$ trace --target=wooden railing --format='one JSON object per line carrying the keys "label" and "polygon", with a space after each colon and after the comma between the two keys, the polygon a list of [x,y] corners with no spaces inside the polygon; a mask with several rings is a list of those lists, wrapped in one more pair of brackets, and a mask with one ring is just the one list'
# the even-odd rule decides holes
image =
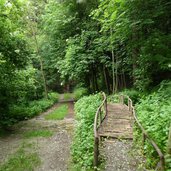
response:
{"label": "wooden railing", "polygon": [[[162,153],[160,148],[158,146],[154,141],[155,140],[152,140],[148,134],[139,121],[136,115],[135,108],[134,108],[132,100],[127,96],[125,95],[120,95],[119,101],[124,105],[125,104],[128,106],[129,112],[130,110],[137,124],[141,130],[143,135],[143,143],[144,145],[146,138],[149,142],[154,148],[158,155],[160,159],[159,163],[157,165],[156,170],[164,171],[165,169],[165,161],[163,153]],[[126,99],[126,102],[128,103],[125,103],[125,99]]]}
{"label": "wooden railing", "polygon": [[104,92],[102,94],[103,100],[101,104],[97,110],[96,115],[95,113],[94,126],[94,161],[95,171],[98,165],[98,161],[99,149],[98,150],[99,146],[99,141],[98,132],[97,132],[102,122],[105,118],[107,115],[107,98]]}

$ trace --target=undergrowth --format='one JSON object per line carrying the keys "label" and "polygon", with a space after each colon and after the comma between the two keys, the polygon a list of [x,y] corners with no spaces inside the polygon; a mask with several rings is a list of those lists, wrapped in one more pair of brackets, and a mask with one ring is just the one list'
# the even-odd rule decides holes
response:
{"label": "undergrowth", "polygon": [[88,90],[86,88],[80,87],[81,88],[76,88],[73,93],[74,95],[74,99],[77,100],[78,100],[82,97],[88,94]]}
{"label": "undergrowth", "polygon": [[[171,82],[163,82],[158,90],[152,93],[147,96],[144,96],[136,106],[136,109],[138,117],[144,128],[146,129],[150,136],[157,144],[164,154],[167,154],[167,150],[168,136],[169,128],[171,121]],[[156,164],[155,159],[157,159],[157,154],[154,149],[150,144],[146,142],[144,148],[147,158],[147,166],[152,167]],[[171,169],[170,164],[171,161],[167,163],[167,170]]]}
{"label": "undergrowth", "polygon": [[11,118],[12,118],[16,121],[24,120],[27,119],[31,118],[40,113],[46,110],[56,102],[57,102],[59,98],[59,94],[57,93],[49,93],[48,95],[48,99],[44,99],[36,100],[30,102],[18,104],[10,106],[10,114],[9,114]]}
{"label": "undergrowth", "polygon": [[[35,169],[40,163],[40,159],[37,153],[35,152],[29,152],[31,151],[30,149],[32,145],[29,144],[25,145],[23,144],[18,150],[18,151],[13,154],[7,161],[7,162],[1,165],[0,166],[0,171],[31,171]],[[28,152],[27,148],[28,146],[29,150]]]}
{"label": "undergrowth", "polygon": [[93,127],[95,114],[97,109],[101,103],[102,101],[100,94],[96,94],[96,95],[85,96],[78,101],[76,102],[75,107],[76,118],[77,122],[76,123],[75,134],[73,140],[72,149],[71,147],[73,162],[76,168],[82,168],[82,170],[88,170],[92,168],[93,168],[93,154],[94,140]]}

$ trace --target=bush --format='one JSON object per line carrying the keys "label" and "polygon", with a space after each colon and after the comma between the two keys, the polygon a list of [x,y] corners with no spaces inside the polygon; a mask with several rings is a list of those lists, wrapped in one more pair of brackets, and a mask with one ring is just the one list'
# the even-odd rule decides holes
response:
{"label": "bush", "polygon": [[49,93],[48,95],[49,99],[45,99],[35,100],[27,103],[11,105],[9,109],[10,109],[9,116],[11,119],[12,117],[14,121],[19,121],[23,120],[28,119],[35,116],[36,115],[46,110],[56,102],[59,98],[58,99],[59,95],[56,93]]}
{"label": "bush", "polygon": [[58,102],[59,100],[59,94],[54,92],[50,92],[52,93],[48,93],[48,98],[54,102]]}
{"label": "bush", "polygon": [[93,164],[93,156],[94,138],[93,127],[95,114],[97,109],[101,103],[102,101],[101,96],[98,94],[94,95],[92,95],[85,97],[81,98],[80,100],[76,102],[75,106],[76,118],[77,122],[76,125],[75,134],[73,139],[74,141],[72,145],[72,152],[73,162],[75,163],[76,167],[81,167],[87,170],[88,169],[92,168]]}
{"label": "bush", "polygon": [[[143,95],[144,94],[139,92],[139,91],[132,89],[125,89],[124,91],[120,92],[117,94],[113,94],[109,96],[108,97],[108,101],[110,101],[114,103],[118,103],[119,101],[119,95],[122,95],[120,94],[125,95],[126,95],[130,97],[132,99],[133,103],[134,104],[135,104],[140,101],[140,100]],[[126,98],[125,101],[126,103]]]}
{"label": "bush", "polygon": [[84,96],[88,94],[88,90],[85,88],[81,87],[74,90],[74,99],[77,100]]}
{"label": "bush", "polygon": [[121,93],[128,96],[132,99],[132,100],[134,104],[138,102],[139,102],[139,101],[141,98],[143,94],[138,91],[134,89],[128,89],[130,90],[126,89]]}
{"label": "bush", "polygon": [[[146,96],[141,100],[140,99],[140,103],[136,105],[136,109],[137,111],[138,117],[144,128],[146,129],[150,136],[157,144],[162,151],[162,152],[166,154],[167,143],[168,139],[168,134],[169,128],[171,121],[171,82],[163,82],[160,87],[158,91],[153,93]],[[149,164],[151,164],[154,159],[156,159],[157,156],[153,148],[147,142],[145,145],[145,150],[148,157]]]}

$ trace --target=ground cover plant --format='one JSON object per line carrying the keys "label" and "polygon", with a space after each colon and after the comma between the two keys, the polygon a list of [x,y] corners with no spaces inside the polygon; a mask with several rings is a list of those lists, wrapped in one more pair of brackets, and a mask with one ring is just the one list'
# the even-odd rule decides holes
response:
{"label": "ground cover plant", "polygon": [[76,88],[73,93],[74,95],[74,99],[77,100],[86,95],[88,95],[88,90],[86,88],[80,87],[81,88]]}
{"label": "ground cover plant", "polygon": [[50,107],[55,103],[58,101],[58,97],[59,97],[58,93],[49,93],[49,98],[47,99],[45,98],[37,100],[26,102],[28,103],[23,103],[19,104],[11,105],[9,109],[9,116],[15,121],[23,120],[28,119],[37,115],[46,110]]}
{"label": "ground cover plant", "polygon": [[[136,104],[136,109],[138,117],[143,126],[147,131],[152,139],[154,140],[165,155],[167,155],[168,134],[171,121],[171,82],[163,82],[158,90],[150,94],[143,97],[142,98],[138,104]],[[157,155],[153,148],[150,144],[146,142],[144,149],[147,157],[147,166],[154,166],[154,164],[156,164]],[[171,169],[171,161],[168,160],[167,165],[167,170]]]}
{"label": "ground cover plant", "polygon": [[32,130],[30,131],[24,132],[23,136],[25,137],[23,138],[27,138],[42,137],[49,137],[53,135],[53,132],[49,130]]}
{"label": "ground cover plant", "polygon": [[60,106],[50,113],[44,117],[46,118],[44,119],[51,120],[60,120],[64,119],[64,118],[68,113],[68,106],[66,105],[62,105]]}
{"label": "ground cover plant", "polygon": [[81,168],[87,170],[93,168],[93,156],[94,138],[93,127],[95,114],[97,109],[101,103],[102,101],[100,94],[96,94],[96,95],[85,96],[76,102],[75,106],[76,120],[77,120],[76,124],[75,133],[72,146],[72,156],[75,167]]}
{"label": "ground cover plant", "polygon": [[[40,159],[37,153],[35,152],[30,152],[31,148],[32,150],[31,146],[34,144],[23,144],[14,154],[10,156],[10,157],[7,161],[7,162],[1,165],[0,166],[0,171],[15,171],[17,168],[17,171],[30,171],[35,169],[40,163]],[[28,146],[30,150],[29,151],[25,148],[28,148]]]}

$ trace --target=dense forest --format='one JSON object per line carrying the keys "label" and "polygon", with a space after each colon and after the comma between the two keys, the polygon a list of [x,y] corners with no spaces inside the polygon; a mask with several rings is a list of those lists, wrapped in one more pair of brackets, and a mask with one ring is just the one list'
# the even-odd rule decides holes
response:
{"label": "dense forest", "polygon": [[[90,118],[83,118],[84,122],[82,128],[85,133],[84,137],[78,130],[72,151],[75,162],[84,168],[92,168],[93,162],[91,150],[92,146],[91,144],[86,147],[91,151],[85,156],[82,154],[88,149],[77,149],[79,143],[85,143],[81,146],[92,142],[92,135],[87,134],[91,127],[86,128],[86,123],[93,122],[94,114],[100,102],[99,97],[97,93],[102,91],[111,96],[115,94],[122,93],[129,95],[134,101],[139,118],[149,133],[154,139],[165,154],[168,153],[166,158],[168,158],[167,165],[168,171],[171,167],[171,160],[168,156],[171,152],[168,147],[168,136],[171,119],[171,2],[168,0],[150,0],[146,1],[142,0],[78,0],[1,0],[0,3],[0,129],[5,129],[10,130],[10,126],[22,120],[28,119],[38,114],[47,109],[55,103],[59,94],[75,92],[75,97],[77,100],[84,94],[97,94],[85,97],[76,103],[76,110],[79,120],[81,120],[81,109],[86,114],[91,113]],[[147,144],[146,147],[148,162],[148,167],[153,167],[155,163],[153,160],[156,155],[151,146]],[[89,136],[86,142],[82,142],[82,138]],[[81,108],[87,104],[87,110]]]}

